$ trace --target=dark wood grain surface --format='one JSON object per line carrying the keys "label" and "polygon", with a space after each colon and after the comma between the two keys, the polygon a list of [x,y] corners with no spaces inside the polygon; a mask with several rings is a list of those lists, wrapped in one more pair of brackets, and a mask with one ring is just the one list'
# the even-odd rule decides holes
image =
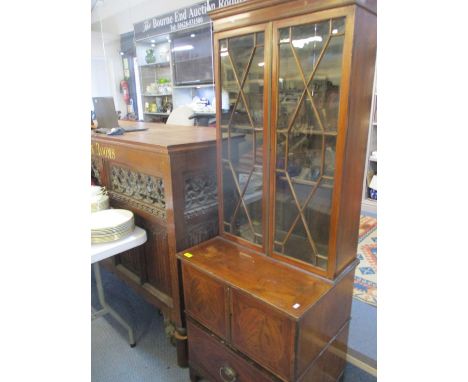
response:
{"label": "dark wood grain surface", "polygon": [[225,339],[227,338],[227,331],[228,325],[226,321],[226,300],[225,296],[226,292],[223,284],[218,282],[211,278],[206,278],[204,274],[192,267],[183,267],[183,277],[186,305],[186,312],[195,317],[203,324],[214,333]]}
{"label": "dark wood grain surface", "polygon": [[277,379],[269,375],[255,365],[225,346],[218,340],[193,322],[188,321],[188,334],[191,340],[189,344],[189,348],[190,366],[195,370],[191,371],[192,381],[196,380],[195,375],[204,376],[208,377],[210,382],[225,382],[230,380],[226,371],[229,369],[233,376],[232,381],[239,382],[269,382],[278,381]]}
{"label": "dark wood grain surface", "polygon": [[109,136],[102,134],[92,132],[92,138],[104,142],[112,143],[116,144],[121,143],[130,143],[145,146],[150,146],[162,148],[169,150],[174,150],[183,148],[187,146],[194,148],[207,143],[214,143],[216,140],[216,132],[214,128],[204,127],[184,126],[155,123],[142,122],[118,121],[122,127],[131,126],[147,127],[149,130],[133,132],[129,132],[119,136]]}
{"label": "dark wood grain surface", "polygon": [[[313,275],[289,267],[268,257],[257,254],[252,250],[243,247],[219,237],[217,237],[178,254],[179,258],[183,261],[237,289],[241,290],[258,298],[294,319],[298,319],[310,306],[314,304],[331,288],[332,284]],[[188,258],[184,256],[187,251],[194,256]]]}

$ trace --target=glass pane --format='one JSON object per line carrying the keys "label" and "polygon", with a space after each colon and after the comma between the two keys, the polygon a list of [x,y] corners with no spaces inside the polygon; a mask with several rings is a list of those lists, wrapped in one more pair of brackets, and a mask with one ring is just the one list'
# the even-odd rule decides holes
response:
{"label": "glass pane", "polygon": [[230,144],[231,150],[231,154],[230,161],[233,167],[236,172],[250,173],[254,165],[254,133],[253,129],[244,129],[241,133],[235,134],[235,130],[233,127],[234,136],[231,140]]}
{"label": "glass pane", "polygon": [[336,137],[331,136],[327,136],[326,138],[325,136],[325,145],[324,168],[324,176],[334,177],[335,167],[336,142]]}
{"label": "glass pane", "polygon": [[290,256],[294,253],[294,257],[298,259],[309,263],[313,262],[313,248],[306,232],[304,224],[302,220],[303,219],[299,219],[296,224],[287,240],[284,245],[284,254]]}
{"label": "glass pane", "polygon": [[[275,236],[273,241],[275,252],[301,260],[325,269],[327,265],[331,206],[335,168],[336,136],[339,106],[339,96],[341,80],[342,56],[344,37],[344,18],[333,20],[327,20],[317,23],[291,27],[291,36],[288,36],[288,28],[280,30],[278,87],[279,91],[276,143]],[[334,33],[330,36],[330,27],[337,29]],[[306,85],[309,92],[303,92]]]}
{"label": "glass pane", "polygon": [[234,105],[235,108],[232,117],[231,123],[230,125],[231,133],[236,132],[241,133],[246,130],[252,130],[252,128],[247,110],[245,107],[244,102],[241,96],[239,96],[237,101],[237,105]]}
{"label": "glass pane", "polygon": [[220,53],[220,57],[221,67],[220,73],[222,90],[221,103],[221,120],[220,122],[222,126],[227,126],[231,117],[237,97],[239,93],[239,87],[237,83],[234,75],[234,71],[227,51]]}
{"label": "glass pane", "polygon": [[[254,34],[238,37],[229,39],[228,48],[220,53],[220,70],[222,94],[221,104],[223,111],[221,121],[223,137],[230,137],[223,142],[222,149],[223,167],[224,213],[224,225],[225,231],[257,244],[262,244],[263,230],[262,220],[263,176],[262,164],[263,160],[263,122],[264,48],[260,46],[254,47]],[[257,34],[257,39],[262,37]]]}
{"label": "glass pane", "polygon": [[256,165],[260,165],[260,167],[263,163],[263,143],[264,145],[263,136],[263,132],[259,131],[255,131],[255,159],[254,161]]}
{"label": "glass pane", "polygon": [[227,51],[227,40],[225,39],[219,41],[220,51],[221,53]]}
{"label": "glass pane", "polygon": [[326,268],[326,260],[328,253],[329,230],[331,209],[331,201],[333,189],[333,181],[322,180],[304,212],[304,214],[308,223],[309,229],[318,253],[317,261],[317,265],[323,268]]}
{"label": "glass pane", "polygon": [[291,178],[297,178],[298,180],[315,181],[321,176],[322,148],[322,137],[319,135],[313,135],[291,132],[289,135],[289,143],[288,147],[289,151],[288,158],[288,165],[287,170]]}
{"label": "glass pane", "polygon": [[276,168],[279,169],[285,169],[286,161],[286,137],[287,135],[283,133],[277,133],[277,135],[276,140],[277,138],[276,147]]}
{"label": "glass pane", "polygon": [[309,89],[313,98],[321,119],[323,127],[327,131],[336,131],[338,118],[339,106],[339,100],[342,66],[342,55],[344,36],[332,37],[323,57],[319,64],[312,80],[309,85]]}
{"label": "glass pane", "polygon": [[280,43],[288,43],[290,40],[290,29],[289,27],[287,28],[280,29]]}
{"label": "glass pane", "polygon": [[264,45],[264,32],[258,32],[256,35],[256,44],[257,46],[262,45]]}
{"label": "glass pane", "polygon": [[303,25],[292,27],[292,45],[296,52],[302,67],[306,80],[308,80],[316,64],[320,54],[328,38],[330,25],[329,21],[325,21],[318,23]]}
{"label": "glass pane", "polygon": [[254,45],[254,34],[244,36],[231,38],[230,37],[228,50],[235,67],[238,77],[239,82],[243,81],[242,80],[251,56]]}
{"label": "glass pane", "polygon": [[291,129],[291,131],[298,133],[300,132],[303,133],[321,132],[320,125],[312,106],[312,103],[308,95],[304,97]]}
{"label": "glass pane", "polygon": [[279,103],[278,114],[277,129],[286,129],[288,126],[291,120],[303,93],[305,85],[293,55],[292,49],[290,44],[280,44],[280,51],[279,74],[279,81],[278,85],[279,93]]}
{"label": "glass pane", "polygon": [[299,213],[299,210],[292,194],[291,189],[284,174],[285,173],[277,173],[276,178],[276,189],[275,212],[275,242],[283,243],[286,238],[288,232],[297,217]]}
{"label": "glass pane", "polygon": [[249,70],[246,79],[243,89],[251,117],[256,128],[263,128],[263,103],[264,81],[264,47],[257,47]]}
{"label": "glass pane", "polygon": [[221,127],[221,132],[223,141],[222,142],[222,150],[221,148],[222,159],[227,159],[228,157],[228,128],[226,127]]}
{"label": "glass pane", "polygon": [[[227,164],[223,163],[223,176],[222,180],[223,186],[223,199],[224,219],[225,223],[230,224],[234,213],[235,208],[239,201],[239,195],[237,191],[232,172]],[[230,230],[226,232],[231,232]]]}
{"label": "glass pane", "polygon": [[244,196],[244,200],[251,218],[253,227],[256,234],[259,239],[255,240],[250,236],[246,238],[259,244],[263,243],[261,242],[262,233],[262,196],[263,178],[261,169],[256,168],[247,184],[244,184],[245,190]]}
{"label": "glass pane", "polygon": [[335,34],[340,34],[345,32],[345,17],[341,17],[343,18],[333,19],[332,22],[332,35]]}

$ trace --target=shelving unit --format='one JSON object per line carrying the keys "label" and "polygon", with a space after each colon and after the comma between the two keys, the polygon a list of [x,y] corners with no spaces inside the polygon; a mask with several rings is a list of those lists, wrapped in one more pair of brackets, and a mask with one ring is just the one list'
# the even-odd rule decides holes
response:
{"label": "shelving unit", "polygon": [[[151,38],[142,41],[138,41],[136,47],[140,78],[140,88],[143,112],[143,120],[146,122],[165,122],[171,111],[173,106],[172,93],[172,82],[171,63],[170,44],[167,37],[162,36],[156,40]],[[153,49],[153,55],[155,62],[149,62],[148,55],[149,49]]]}
{"label": "shelving unit", "polygon": [[375,214],[377,213],[377,200],[370,197],[369,192],[369,186],[373,175],[377,175],[377,166],[378,158],[371,154],[377,150],[377,78],[375,72],[374,78],[374,82],[372,102],[370,120],[368,141],[367,148],[366,164],[364,176],[364,180],[362,202],[362,211],[365,212]]}

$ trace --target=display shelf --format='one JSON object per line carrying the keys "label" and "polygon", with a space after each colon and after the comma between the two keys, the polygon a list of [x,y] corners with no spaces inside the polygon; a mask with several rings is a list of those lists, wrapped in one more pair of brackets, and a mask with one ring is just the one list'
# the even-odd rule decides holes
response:
{"label": "display shelf", "polygon": [[171,115],[169,114],[171,113],[155,112],[144,112],[144,114],[151,115],[167,116]]}
{"label": "display shelf", "polygon": [[148,97],[157,97],[172,96],[172,93],[162,94],[154,94],[148,93],[144,93],[141,95]]}
{"label": "display shelf", "polygon": [[[146,122],[153,122],[156,117],[166,117],[169,113],[163,113],[149,112],[144,110],[171,110],[173,105],[172,80],[171,64],[170,43],[166,41],[154,44],[149,40],[137,42],[137,58],[139,63],[140,81],[140,86],[139,99],[140,97],[143,113],[139,116]],[[148,55],[153,55],[156,62],[147,63]]]}
{"label": "display shelf", "polygon": [[170,61],[165,61],[167,62],[163,62],[149,63],[141,64],[138,66],[143,67],[159,67],[170,66]]}
{"label": "display shelf", "polygon": [[177,89],[190,88],[197,87],[204,88],[212,87],[216,86],[212,83],[208,84],[197,83],[192,84],[194,85],[176,85],[172,87]]}

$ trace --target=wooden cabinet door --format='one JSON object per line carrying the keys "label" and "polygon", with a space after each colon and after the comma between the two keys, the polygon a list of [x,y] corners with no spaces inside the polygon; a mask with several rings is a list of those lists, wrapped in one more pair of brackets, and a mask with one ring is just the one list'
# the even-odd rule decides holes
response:
{"label": "wooden cabinet door", "polygon": [[224,285],[210,277],[204,273],[199,271],[190,265],[184,264],[183,270],[184,295],[186,311],[192,317],[214,333],[224,339],[228,338],[228,325],[227,294],[227,290]]}
{"label": "wooden cabinet door", "polygon": [[265,304],[243,293],[232,289],[231,294],[232,301],[231,334],[232,337],[231,342],[233,346],[278,376],[287,380],[292,380],[294,371],[294,353],[295,323],[284,315]]}

